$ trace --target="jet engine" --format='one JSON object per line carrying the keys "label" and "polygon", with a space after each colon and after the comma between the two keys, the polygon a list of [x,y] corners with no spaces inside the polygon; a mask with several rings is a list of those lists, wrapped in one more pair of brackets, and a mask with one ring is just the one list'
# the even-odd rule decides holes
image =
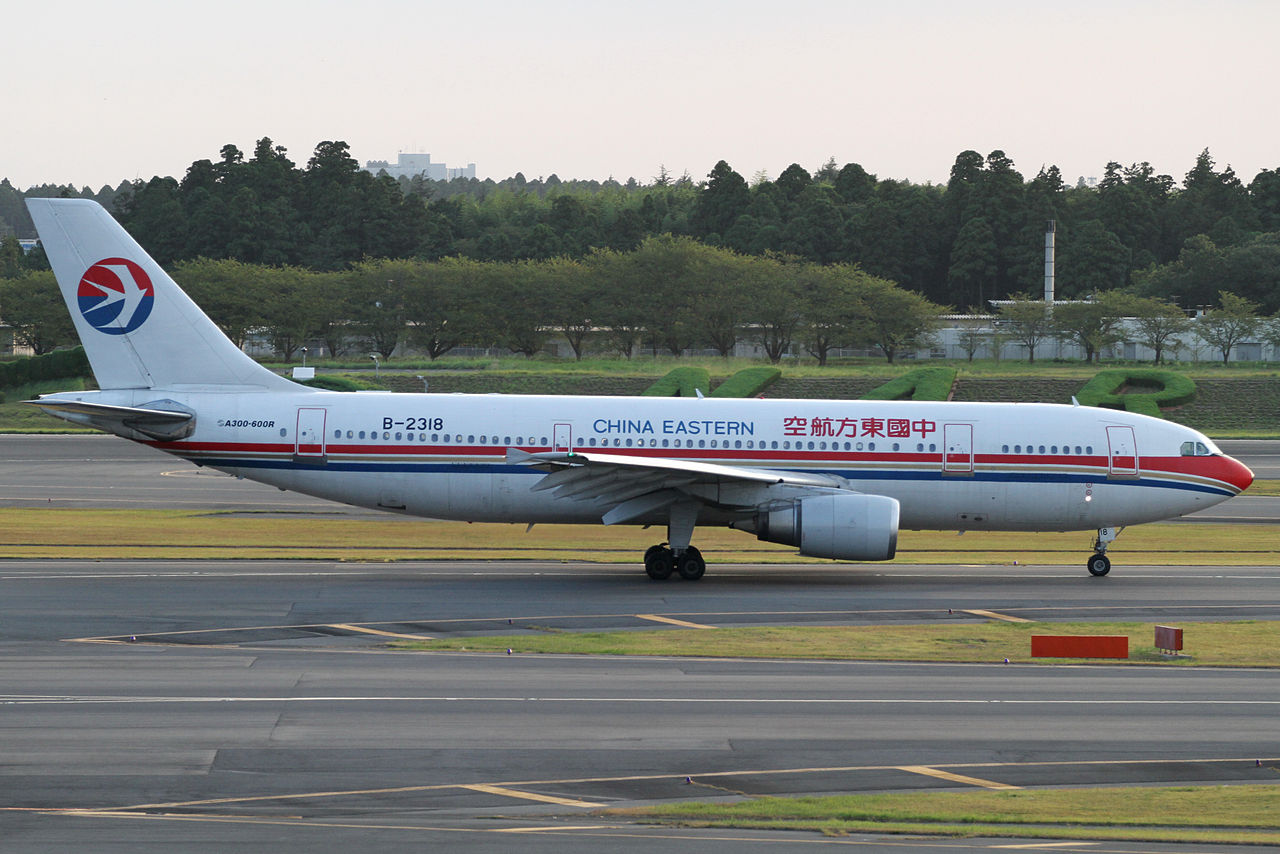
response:
{"label": "jet engine", "polygon": [[733,527],[755,532],[759,540],[798,547],[800,554],[813,557],[866,561],[890,560],[895,556],[899,521],[899,502],[892,497],[855,493],[813,496],[763,505],[750,522],[735,523]]}

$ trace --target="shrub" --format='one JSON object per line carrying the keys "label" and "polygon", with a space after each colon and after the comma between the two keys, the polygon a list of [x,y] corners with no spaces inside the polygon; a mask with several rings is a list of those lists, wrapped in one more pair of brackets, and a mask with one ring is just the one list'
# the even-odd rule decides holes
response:
{"label": "shrub", "polygon": [[40,356],[21,358],[6,362],[0,363],[0,387],[13,387],[41,381],[86,376],[90,375],[90,366],[82,346],[66,350],[60,350]]}
{"label": "shrub", "polygon": [[744,398],[753,397],[759,394],[781,376],[781,370],[772,366],[759,366],[740,370],[718,386],[710,396],[720,398]]}
{"label": "shrub", "polygon": [[914,400],[945,401],[949,399],[957,372],[955,368],[943,367],[930,367],[913,370],[897,378],[874,389],[863,396],[863,400]]}
{"label": "shrub", "polygon": [[[1195,383],[1184,375],[1165,370],[1133,368],[1101,371],[1086,383],[1075,395],[1080,404],[1117,409],[1162,418],[1161,408],[1180,406],[1194,399],[1196,392]],[[1126,388],[1150,389],[1150,391],[1121,391]]]}
{"label": "shrub", "polygon": [[346,377],[329,375],[315,377],[309,380],[294,380],[299,384],[332,391],[347,392],[354,392],[362,390],[369,390],[375,388],[371,384],[354,380]]}
{"label": "shrub", "polygon": [[673,396],[696,397],[698,388],[706,395],[710,388],[710,379],[709,372],[703,368],[690,366],[673,369],[642,392],[642,396],[656,396],[669,397]]}

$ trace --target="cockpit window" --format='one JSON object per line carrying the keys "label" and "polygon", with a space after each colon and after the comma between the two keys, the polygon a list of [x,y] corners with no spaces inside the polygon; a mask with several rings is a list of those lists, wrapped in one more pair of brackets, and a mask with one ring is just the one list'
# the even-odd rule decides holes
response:
{"label": "cockpit window", "polygon": [[1187,441],[1181,444],[1181,456],[1209,456],[1218,453],[1215,449],[1211,450],[1204,442],[1194,441]]}

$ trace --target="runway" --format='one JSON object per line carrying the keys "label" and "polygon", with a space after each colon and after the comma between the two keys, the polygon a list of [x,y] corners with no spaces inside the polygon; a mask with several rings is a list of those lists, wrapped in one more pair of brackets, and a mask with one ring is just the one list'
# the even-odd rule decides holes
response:
{"label": "runway", "polygon": [[[352,844],[373,852],[437,846],[469,851],[732,850],[767,845],[789,851],[838,844],[873,850],[990,851],[1015,840],[921,840],[655,828],[600,814],[600,808],[687,798],[919,789],[1174,783],[1277,782],[1280,693],[1273,672],[1084,665],[1067,667],[721,660],[712,648],[690,649],[691,659],[399,653],[384,649],[385,635],[661,628],[650,616],[708,625],[976,621],[978,609],[1032,619],[1161,619],[1186,625],[1193,644],[1195,620],[1222,617],[1273,619],[1280,613],[1280,574],[1270,568],[1132,567],[1105,579],[1082,578],[1075,568],[997,569],[953,567],[728,567],[696,585],[656,585],[623,567],[534,563],[365,565],[279,562],[23,562],[0,564],[0,818],[6,850],[182,851],[245,849],[301,852]],[[1181,850],[1176,846],[1094,845],[1089,851]]]}
{"label": "runway", "polygon": [[[974,621],[991,612],[1014,619],[1160,621],[1185,626],[1190,645],[1198,619],[1280,619],[1280,572],[1271,567],[1125,567],[1104,579],[1083,578],[1077,567],[848,566],[722,566],[698,584],[653,584],[629,566],[534,562],[381,564],[299,562],[13,561],[0,563],[0,846],[5,851],[313,851],[351,845],[369,853],[436,847],[468,851],[740,851],[745,848],[992,851],[1028,840],[958,840],[663,828],[634,824],[601,809],[677,799],[942,788],[1278,782],[1280,695],[1273,672],[1139,667],[893,664],[826,662],[720,660],[708,646],[680,658],[538,656],[390,652],[388,637],[715,626]],[[0,506],[178,508],[378,515],[212,473],[138,445],[100,436],[1,436]],[[1280,521],[1280,501],[1244,496],[1199,515],[1209,520]],[[1280,443],[1222,444],[1265,477],[1280,477]],[[1228,851],[1231,847],[1102,843],[1078,846],[1087,851]]]}

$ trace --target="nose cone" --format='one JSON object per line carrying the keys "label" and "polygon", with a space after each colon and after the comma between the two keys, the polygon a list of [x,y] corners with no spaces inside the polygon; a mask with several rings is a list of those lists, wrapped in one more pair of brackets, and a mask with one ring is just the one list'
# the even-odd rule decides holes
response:
{"label": "nose cone", "polygon": [[1224,455],[1221,459],[1222,473],[1218,475],[1220,479],[1243,491],[1249,487],[1254,479],[1254,474],[1246,465],[1231,457]]}

